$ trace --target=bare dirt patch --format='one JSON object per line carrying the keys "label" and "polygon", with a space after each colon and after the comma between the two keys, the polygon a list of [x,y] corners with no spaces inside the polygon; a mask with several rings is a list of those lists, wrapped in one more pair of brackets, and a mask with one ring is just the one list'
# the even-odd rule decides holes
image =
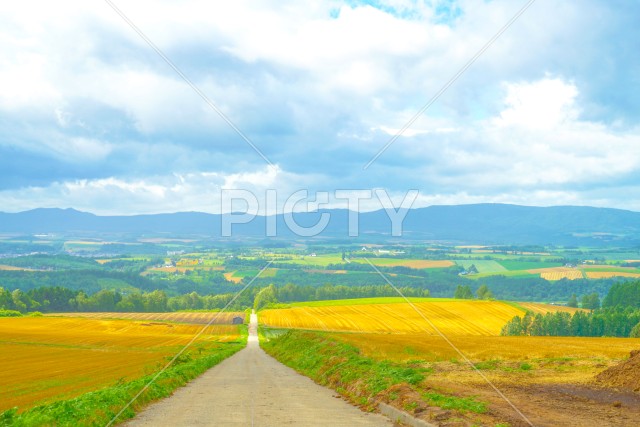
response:
{"label": "bare dirt patch", "polygon": [[[602,372],[596,376],[595,383],[602,386],[607,387],[640,393],[640,350],[635,350],[631,352],[629,359]],[[640,394],[638,394],[638,398],[640,399]]]}

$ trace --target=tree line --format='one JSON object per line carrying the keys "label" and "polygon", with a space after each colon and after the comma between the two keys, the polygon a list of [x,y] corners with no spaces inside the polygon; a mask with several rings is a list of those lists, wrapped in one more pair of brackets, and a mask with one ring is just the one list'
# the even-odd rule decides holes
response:
{"label": "tree line", "polygon": [[[23,313],[36,311],[50,312],[165,312],[183,310],[208,310],[224,308],[234,297],[240,289],[236,287],[235,292],[203,295],[194,292],[170,297],[164,290],[155,290],[147,292],[123,292],[115,290],[103,289],[90,295],[82,291],[56,286],[31,289],[26,292],[18,289],[12,291],[0,287],[0,310],[14,310]],[[288,284],[278,289],[272,284],[266,287],[250,287],[238,295],[230,309],[241,309],[252,307],[256,299],[265,298],[270,302],[286,302],[378,297],[399,296],[398,292],[389,285],[379,286],[337,286],[327,285],[319,287]],[[429,297],[429,291],[425,289],[408,288],[399,288],[402,294],[408,297]],[[265,288],[270,290],[262,292]]]}
{"label": "tree line", "polygon": [[590,312],[578,311],[573,314],[566,312],[557,312],[544,314],[528,312],[522,317],[516,316],[503,327],[501,335],[520,336],[524,335],[533,336],[562,336],[595,337],[609,336],[614,337],[627,337],[632,336],[632,330],[637,332],[640,321],[640,310],[629,308],[615,308],[613,309],[603,309]]}
{"label": "tree line", "polygon": [[[60,287],[43,287],[30,290],[26,292],[19,290],[10,291],[0,287],[0,310],[13,310],[23,313],[37,311],[46,312],[165,312],[182,310],[221,309],[233,298],[234,294],[200,295],[195,292],[176,296],[168,296],[163,290],[156,290],[148,292],[136,292],[125,294],[118,291],[105,289],[89,295],[82,291],[78,291]],[[248,291],[243,297],[237,299],[238,306],[250,306],[255,292]]]}
{"label": "tree line", "polygon": [[[583,308],[591,308],[591,312],[579,311],[572,314],[565,312],[560,312],[541,314],[535,314],[529,311],[523,316],[516,316],[503,327],[501,335],[559,336],[572,336],[595,337],[607,336],[622,337],[640,337],[640,281],[618,283],[613,285],[602,302],[602,308],[597,294],[591,294],[583,296],[582,301]],[[577,303],[577,299],[574,294],[570,300],[570,305]]]}

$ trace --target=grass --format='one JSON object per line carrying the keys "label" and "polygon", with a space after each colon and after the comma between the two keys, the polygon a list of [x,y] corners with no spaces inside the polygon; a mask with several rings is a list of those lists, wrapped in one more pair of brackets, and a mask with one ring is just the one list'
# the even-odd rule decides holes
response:
{"label": "grass", "polygon": [[526,270],[506,270],[502,271],[486,272],[484,273],[474,274],[466,276],[467,278],[476,280],[492,276],[499,276],[497,275],[508,277],[524,277],[531,276],[529,277],[538,276],[538,274],[533,274]]}
{"label": "grass", "polygon": [[456,264],[463,267],[463,268],[467,269],[474,265],[478,271],[478,273],[488,273],[503,272],[507,270],[506,268],[502,266],[499,262],[492,260],[455,260]]}
{"label": "grass", "polygon": [[0,317],[21,317],[24,315],[20,312],[15,310],[10,310],[0,309]]}
{"label": "grass", "polygon": [[[447,268],[453,266],[455,262],[448,260],[430,260],[410,259],[388,258],[378,258],[374,256],[368,258],[372,264],[381,267],[387,267],[402,266],[416,269]],[[359,258],[351,258],[350,262],[366,263],[366,260]]]}
{"label": "grass", "polygon": [[278,263],[295,264],[307,266],[318,266],[325,267],[331,264],[339,264],[344,263],[341,254],[323,254],[315,257],[307,256],[302,257],[302,256],[293,259],[283,260],[278,260],[274,261],[274,265],[277,265]]}
{"label": "grass", "polygon": [[[257,276],[260,271],[261,270],[256,269],[252,270],[243,270],[235,271],[232,276],[236,278],[245,278],[247,277],[252,278]],[[277,273],[278,269],[276,268],[267,268],[261,273],[260,277],[264,278],[269,277],[275,277]]]}
{"label": "grass", "polygon": [[415,361],[402,362],[376,359],[363,354],[359,348],[340,341],[325,333],[296,331],[290,331],[262,343],[264,350],[286,365],[311,378],[318,383],[332,388],[352,402],[366,409],[374,409],[381,400],[412,413],[422,409],[435,406],[454,412],[448,415],[453,418],[464,417],[465,413],[482,414],[487,411],[487,404],[472,397],[462,397],[433,390],[428,384],[428,379],[433,373],[432,368]]}
{"label": "grass", "polygon": [[396,384],[405,384],[416,385],[422,382],[429,371],[428,369],[384,361],[379,361],[369,357],[362,356],[357,348],[347,344],[341,343],[320,333],[297,331],[290,331],[278,337],[262,343],[263,348],[268,353],[284,364],[313,379],[321,384],[335,389],[356,404],[370,403],[374,397]]}
{"label": "grass", "polygon": [[559,267],[563,264],[556,262],[533,262],[529,261],[507,260],[502,260],[498,262],[505,268],[510,271],[519,270],[524,270],[555,267]]}
{"label": "grass", "polygon": [[487,412],[487,404],[471,397],[469,398],[443,395],[435,392],[429,392],[422,395],[428,402],[443,409],[453,409],[462,412],[471,412],[481,414]]}

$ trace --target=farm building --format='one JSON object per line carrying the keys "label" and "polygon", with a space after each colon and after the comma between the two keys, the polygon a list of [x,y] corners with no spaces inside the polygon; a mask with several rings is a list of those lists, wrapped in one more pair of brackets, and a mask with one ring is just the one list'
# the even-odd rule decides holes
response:
{"label": "farm building", "polygon": [[243,317],[237,316],[235,316],[232,320],[232,324],[236,325],[237,324],[243,324],[244,322],[244,321]]}

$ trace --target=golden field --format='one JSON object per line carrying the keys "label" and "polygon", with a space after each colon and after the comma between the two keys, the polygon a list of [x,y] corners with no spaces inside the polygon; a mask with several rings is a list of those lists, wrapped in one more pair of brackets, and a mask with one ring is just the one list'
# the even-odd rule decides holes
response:
{"label": "golden field", "polygon": [[[524,402],[534,402],[536,406],[545,399],[552,408],[559,403],[544,393],[544,387],[569,384],[589,386],[597,374],[627,358],[630,352],[640,348],[640,339],[619,338],[549,337],[454,336],[448,338],[491,382],[503,390],[508,389],[510,396]],[[358,348],[363,355],[379,360],[387,360],[432,368],[428,381],[429,386],[465,395],[480,395],[497,406],[501,402],[487,389],[485,380],[466,363],[459,353],[440,337],[420,334],[331,333],[331,337]],[[532,413],[548,410],[533,406]],[[584,410],[590,406],[586,401]],[[548,419],[557,418],[556,413]],[[611,407],[611,401],[604,406]],[[592,425],[579,423],[573,425]]]}
{"label": "golden field", "polygon": [[[428,334],[436,334],[429,324],[430,320],[444,335],[497,336],[507,322],[517,315],[524,315],[524,310],[503,302],[494,301],[432,299],[427,301],[416,302],[412,305],[417,308],[420,314],[409,304],[402,302],[353,305],[329,305],[333,302],[327,301],[325,306],[296,307],[283,309],[272,309],[264,310],[259,313],[259,320],[261,324],[272,327],[283,328],[317,329],[317,330],[407,334],[424,332]],[[537,310],[556,311],[556,306],[538,304]]]}
{"label": "golden field", "polygon": [[[25,317],[21,318],[0,318],[0,393],[0,411],[17,406],[24,409],[53,400],[73,397],[88,391],[111,385],[120,380],[129,380],[153,372],[193,338],[202,329],[201,325],[153,323],[125,320],[105,320],[85,318],[49,317]],[[193,345],[204,346],[218,342],[239,339],[239,326],[225,325],[210,326]]]}
{"label": "golden field", "polygon": [[564,279],[574,280],[583,278],[582,272],[578,270],[568,270],[566,271],[549,271],[540,273],[541,278],[546,280],[553,281]]}
{"label": "golden field", "polygon": [[212,324],[221,325],[228,324],[232,324],[232,319],[237,316],[245,318],[245,313],[237,312],[174,312],[152,313],[98,312],[100,313],[58,313],[50,315],[56,317],[70,317],[79,318],[77,317],[96,319],[118,319],[139,320],[152,321],[175,322],[194,324],[206,324],[213,320]]}
{"label": "golden field", "polygon": [[[620,359],[627,356],[631,350],[640,348],[640,339],[617,338],[569,337],[490,336],[450,336],[450,340],[466,357],[475,362],[495,359],[516,360],[571,358]],[[423,334],[382,334],[360,333],[332,333],[331,336],[360,348],[364,355],[377,359],[403,361],[419,359],[430,362],[455,360],[461,360],[459,355],[442,337]]]}
{"label": "golden field", "polygon": [[591,271],[587,271],[586,274],[587,278],[594,279],[604,278],[619,277],[627,277],[640,278],[640,273],[623,272],[617,271],[599,272]]}

